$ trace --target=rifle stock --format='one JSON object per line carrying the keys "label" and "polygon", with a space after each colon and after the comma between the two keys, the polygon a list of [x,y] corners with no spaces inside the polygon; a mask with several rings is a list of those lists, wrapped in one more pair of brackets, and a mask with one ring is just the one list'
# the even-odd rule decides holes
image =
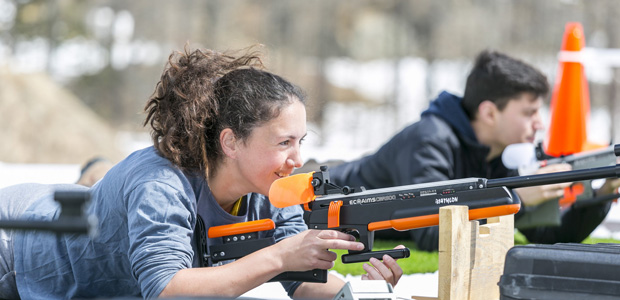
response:
{"label": "rifle stock", "polygon": [[[204,259],[210,259],[214,264],[226,260],[237,259],[268,246],[275,244],[275,240],[273,237],[263,238],[258,238],[258,233],[261,231],[271,230],[275,228],[275,223],[270,219],[263,219],[253,221],[210,227],[208,230],[208,237],[212,239],[218,238],[222,238],[222,244],[208,246],[210,255],[206,255]],[[327,282],[327,270],[316,269],[314,270],[295,272],[284,272],[269,280],[270,282],[277,281],[293,281],[316,282],[324,283]],[[201,242],[203,248],[206,246],[206,241]],[[206,253],[203,249],[201,252]],[[206,265],[205,261],[202,265]]]}

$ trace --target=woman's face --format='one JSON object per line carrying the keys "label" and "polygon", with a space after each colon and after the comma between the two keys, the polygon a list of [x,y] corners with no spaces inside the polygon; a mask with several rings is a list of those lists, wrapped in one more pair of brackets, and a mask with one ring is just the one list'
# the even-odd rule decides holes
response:
{"label": "woman's face", "polygon": [[271,184],[277,179],[288,176],[297,168],[301,167],[303,163],[300,154],[300,144],[306,133],[306,113],[305,106],[296,98],[292,103],[282,108],[280,114],[275,118],[259,127],[254,128],[245,142],[239,142],[239,150],[236,161],[243,180],[251,191],[267,195]]}

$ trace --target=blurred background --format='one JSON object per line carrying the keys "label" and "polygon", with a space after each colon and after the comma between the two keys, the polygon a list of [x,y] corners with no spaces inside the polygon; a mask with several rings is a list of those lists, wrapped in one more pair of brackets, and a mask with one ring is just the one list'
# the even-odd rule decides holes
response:
{"label": "blurred background", "polygon": [[70,164],[72,170],[97,154],[117,162],[133,150],[151,144],[148,132],[142,125],[144,104],[153,91],[169,54],[186,46],[222,50],[243,48],[258,43],[262,44],[268,68],[304,88],[309,96],[308,110],[309,132],[304,155],[306,159],[351,159],[378,147],[397,131],[417,120],[430,101],[444,89],[462,95],[467,73],[476,54],[483,49],[496,49],[535,65],[554,83],[558,66],[558,56],[566,22],[581,22],[585,32],[584,64],[589,82],[592,110],[588,131],[590,140],[606,143],[619,140],[620,130],[615,130],[620,108],[618,101],[620,74],[620,0],[406,0],[310,0],[300,1],[246,0],[209,1],[199,0],[160,0],[138,1],[112,0],[0,0],[0,161],[6,166],[2,172],[9,173],[7,166],[15,164]]}

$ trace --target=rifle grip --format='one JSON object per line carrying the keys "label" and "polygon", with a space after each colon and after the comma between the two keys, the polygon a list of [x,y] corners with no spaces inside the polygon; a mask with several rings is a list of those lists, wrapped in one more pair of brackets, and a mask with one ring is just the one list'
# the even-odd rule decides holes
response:
{"label": "rifle grip", "polygon": [[350,263],[363,262],[369,261],[370,258],[373,257],[377,259],[382,260],[384,255],[388,255],[395,259],[402,258],[406,258],[410,256],[410,250],[407,248],[400,249],[395,249],[379,251],[372,251],[363,253],[349,254],[342,255],[341,259],[344,264]]}

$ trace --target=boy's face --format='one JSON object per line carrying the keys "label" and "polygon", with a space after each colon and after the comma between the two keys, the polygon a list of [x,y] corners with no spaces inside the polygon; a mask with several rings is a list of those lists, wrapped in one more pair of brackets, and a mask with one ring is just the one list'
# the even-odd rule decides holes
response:
{"label": "boy's face", "polygon": [[497,120],[497,125],[495,129],[496,138],[499,144],[504,148],[510,144],[519,143],[533,143],[537,131],[542,129],[543,125],[540,113],[540,109],[543,105],[543,101],[542,97],[537,97],[530,93],[522,93],[520,96],[509,101],[504,109],[500,111]]}

